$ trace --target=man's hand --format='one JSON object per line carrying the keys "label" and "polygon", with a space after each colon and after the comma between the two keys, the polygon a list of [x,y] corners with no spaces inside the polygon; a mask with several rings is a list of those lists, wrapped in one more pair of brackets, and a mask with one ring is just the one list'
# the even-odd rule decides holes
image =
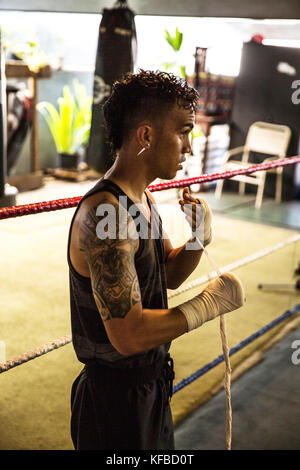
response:
{"label": "man's hand", "polygon": [[177,309],[183,313],[186,319],[189,331],[199,327],[204,323],[213,319],[220,315],[236,310],[243,306],[245,301],[245,294],[243,286],[241,282],[233,273],[228,272],[223,274],[216,279],[210,282],[202,292],[183,304],[177,306]]}
{"label": "man's hand", "polygon": [[192,196],[189,191],[188,187],[183,188],[182,198],[179,202],[181,209],[184,213],[187,220],[192,230],[192,235],[200,241],[204,247],[210,243],[212,238],[211,222],[212,216],[211,211],[208,205],[204,199],[197,199]]}

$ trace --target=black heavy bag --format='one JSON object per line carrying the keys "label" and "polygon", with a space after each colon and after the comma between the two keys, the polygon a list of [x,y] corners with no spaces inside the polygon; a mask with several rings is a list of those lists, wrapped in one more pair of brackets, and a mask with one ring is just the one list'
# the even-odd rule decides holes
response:
{"label": "black heavy bag", "polygon": [[117,80],[123,77],[126,72],[133,72],[136,55],[136,33],[134,19],[134,14],[125,4],[125,2],[119,2],[113,9],[104,9],[100,27],[95,69],[91,129],[87,153],[87,162],[89,167],[103,174],[113,164],[113,156],[106,140],[103,112],[102,106],[110,94],[112,84]]}

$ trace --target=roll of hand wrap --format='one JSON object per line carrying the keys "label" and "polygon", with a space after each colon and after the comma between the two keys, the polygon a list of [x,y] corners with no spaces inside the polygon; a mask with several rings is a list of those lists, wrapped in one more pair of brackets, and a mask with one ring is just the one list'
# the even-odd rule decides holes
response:
{"label": "roll of hand wrap", "polygon": [[193,298],[177,307],[185,316],[188,326],[188,332],[200,326],[204,323],[213,319],[220,315],[233,311],[243,306],[245,299],[245,295],[242,283],[233,273],[228,272],[223,274],[216,279],[210,282],[202,292]]}

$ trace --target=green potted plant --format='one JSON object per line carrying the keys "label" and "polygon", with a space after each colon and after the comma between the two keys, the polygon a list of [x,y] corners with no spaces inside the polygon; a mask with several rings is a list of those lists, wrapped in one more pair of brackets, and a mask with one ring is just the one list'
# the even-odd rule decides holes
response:
{"label": "green potted plant", "polygon": [[[182,43],[183,38],[183,34],[176,27],[175,34],[173,37],[166,29],[165,32],[165,39],[171,47],[176,55],[177,56],[178,56]],[[185,78],[186,75],[185,66],[181,65],[179,65],[178,60],[176,60],[172,62],[167,62],[163,63],[163,65],[168,73],[168,71],[175,73],[183,78]]]}
{"label": "green potted plant", "polygon": [[73,85],[75,94],[72,93],[68,85],[64,85],[62,96],[57,99],[58,111],[52,103],[44,101],[37,105],[38,110],[44,118],[48,126],[54,141],[57,152],[60,158],[60,168],[78,168],[79,163],[82,156],[88,143],[91,124],[92,108],[92,97],[88,96],[85,86],[75,79]]}

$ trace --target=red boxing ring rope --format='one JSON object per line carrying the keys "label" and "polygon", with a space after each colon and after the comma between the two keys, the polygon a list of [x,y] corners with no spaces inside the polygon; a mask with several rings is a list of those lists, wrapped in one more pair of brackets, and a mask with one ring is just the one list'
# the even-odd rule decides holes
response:
{"label": "red boxing ring rope", "polygon": [[33,214],[44,212],[48,212],[77,206],[82,197],[82,196],[78,197],[60,199],[46,202],[41,202],[22,205],[18,205],[10,207],[0,208],[0,219],[12,218],[15,217]]}
{"label": "red boxing ring rope", "polygon": [[[148,190],[151,192],[159,191],[174,188],[178,188],[188,186],[192,184],[197,184],[221,179],[225,179],[244,174],[250,174],[259,171],[300,163],[300,156],[292,157],[273,161],[250,166],[245,168],[224,172],[208,174],[197,177],[186,179],[176,180],[148,186]],[[45,202],[41,202],[23,205],[19,205],[10,207],[0,208],[0,219],[4,219],[33,214],[44,212],[48,212],[77,206],[82,197],[83,196],[67,198]]]}
{"label": "red boxing ring rope", "polygon": [[230,178],[238,175],[249,174],[259,171],[295,164],[300,162],[300,156],[291,157],[279,160],[275,160],[274,162],[263,163],[251,166],[244,168],[225,172],[208,174],[197,177],[164,183],[162,183],[155,185],[150,185],[147,189],[150,191],[158,191],[172,188],[176,188],[199,183],[210,182],[215,180],[224,179]]}

